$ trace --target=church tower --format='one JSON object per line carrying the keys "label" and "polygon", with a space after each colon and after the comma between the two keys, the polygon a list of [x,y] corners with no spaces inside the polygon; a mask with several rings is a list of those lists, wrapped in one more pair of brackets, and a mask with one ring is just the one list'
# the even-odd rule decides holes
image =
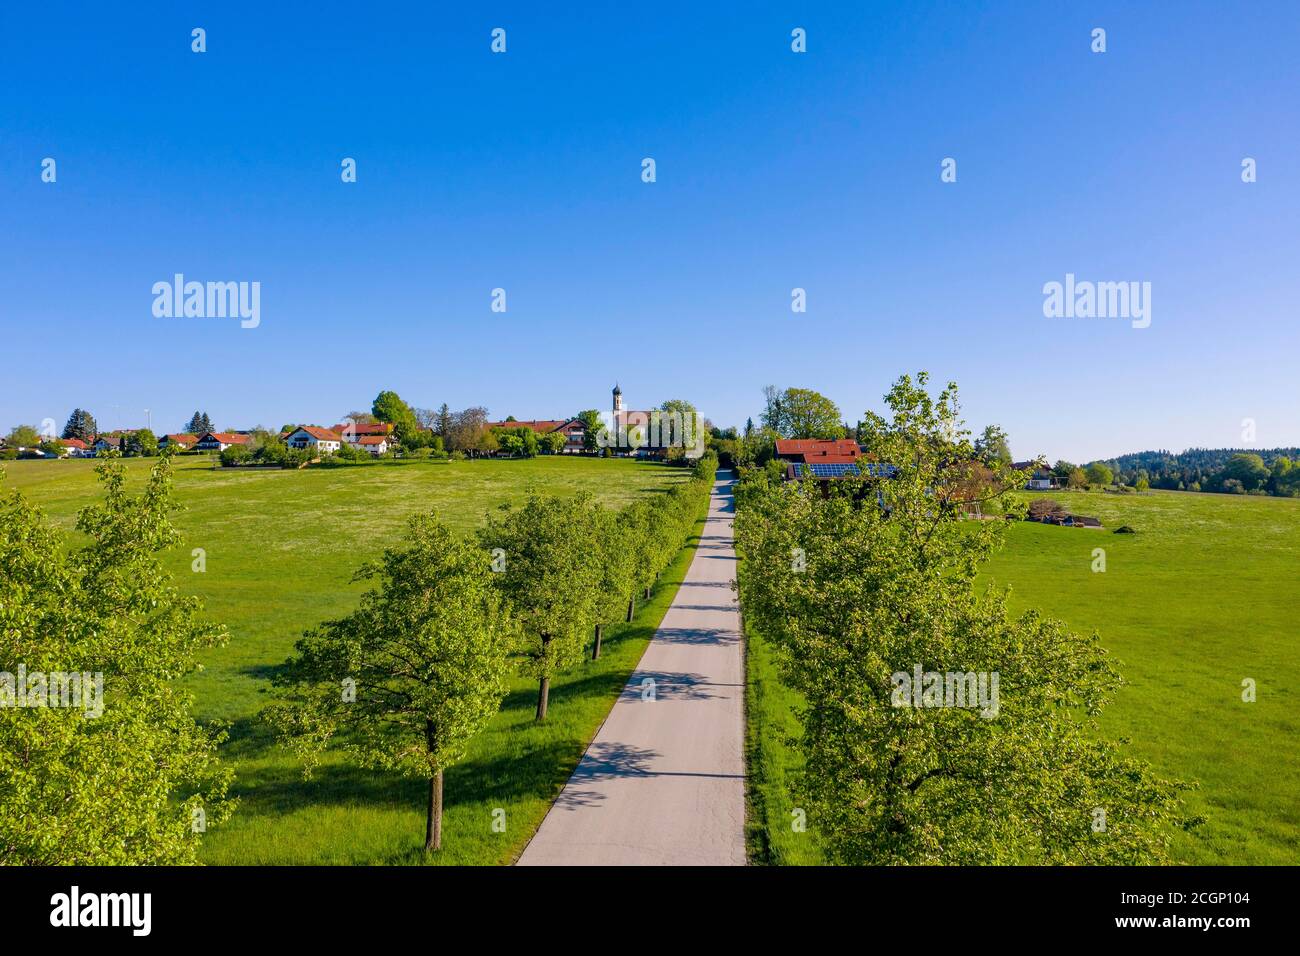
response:
{"label": "church tower", "polygon": [[623,410],[623,406],[622,393],[620,388],[617,383],[613,389],[613,412],[616,419]]}

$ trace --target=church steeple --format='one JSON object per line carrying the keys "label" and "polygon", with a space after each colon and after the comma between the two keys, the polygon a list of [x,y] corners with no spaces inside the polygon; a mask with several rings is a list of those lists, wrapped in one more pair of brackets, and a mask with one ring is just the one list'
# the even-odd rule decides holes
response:
{"label": "church steeple", "polygon": [[623,410],[622,394],[621,389],[617,383],[616,384],[613,389],[613,411],[617,414]]}

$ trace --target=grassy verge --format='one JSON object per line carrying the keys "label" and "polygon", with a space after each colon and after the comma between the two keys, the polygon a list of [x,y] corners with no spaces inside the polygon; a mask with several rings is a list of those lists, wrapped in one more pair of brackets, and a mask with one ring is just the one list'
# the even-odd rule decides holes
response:
{"label": "grassy verge", "polygon": [[802,769],[803,759],[793,741],[800,730],[798,709],[803,703],[801,695],[783,684],[777,673],[776,649],[751,628],[746,627],[746,655],[747,849],[750,862],[757,865],[810,865],[824,862],[815,832],[810,828],[802,832],[796,829],[796,806],[791,794],[793,780]]}
{"label": "grassy verge", "polygon": [[287,864],[291,863],[483,865],[511,863],[522,852],[623,689],[672,602],[692,560],[703,520],[630,622],[610,628],[603,641],[601,657],[552,680],[548,722],[539,726],[534,720],[536,685],[531,679],[516,678],[500,713],[473,742],[464,761],[446,773],[443,850],[427,859],[419,848],[424,826],[424,783],[383,773],[357,770],[332,755],[311,781],[303,781],[263,727],[253,720],[236,726],[229,749],[238,759],[240,808],[232,820],[205,840],[204,861],[213,864]]}

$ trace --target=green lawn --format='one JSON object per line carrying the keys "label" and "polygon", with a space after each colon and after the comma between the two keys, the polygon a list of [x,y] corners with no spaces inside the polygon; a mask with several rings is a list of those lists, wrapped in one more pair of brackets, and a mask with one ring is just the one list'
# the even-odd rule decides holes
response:
{"label": "green lawn", "polygon": [[[422,784],[327,761],[311,782],[302,781],[298,762],[275,745],[255,716],[266,701],[269,678],[305,627],[353,609],[362,586],[349,583],[354,569],[398,537],[409,514],[432,510],[453,527],[469,531],[502,502],[520,502],[531,492],[564,494],[587,490],[612,507],[658,492],[688,476],[684,470],[630,461],[553,457],[514,461],[382,463],[339,469],[275,470],[213,470],[200,458],[178,459],[175,497],[187,509],[175,518],[184,543],[165,560],[181,587],[203,597],[208,613],[231,628],[230,644],[207,655],[204,671],[190,679],[199,718],[229,720],[233,729],[224,753],[235,769],[241,806],[231,822],[207,835],[203,857],[211,863],[420,863],[424,820]],[[447,773],[443,863],[508,863],[521,850],[598,728],[666,610],[694,550],[686,548],[633,622],[606,637],[601,659],[553,682],[548,724],[532,726],[533,682],[518,680],[496,720],[475,742],[465,762]],[[91,461],[4,463],[7,476],[0,488],[19,488],[64,528],[72,527],[77,510],[98,494]],[[131,480],[141,482],[150,462],[129,460]],[[206,572],[191,572],[193,548],[206,551]],[[505,833],[493,832],[493,810],[505,811]]]}
{"label": "green lawn", "polygon": [[[1176,860],[1196,864],[1294,864],[1300,857],[1300,540],[1300,500],[1165,492],[1134,495],[1052,492],[1070,511],[1101,518],[1103,531],[1018,523],[1010,528],[1006,546],[988,568],[990,579],[1013,588],[1013,606],[1040,609],[1082,631],[1098,630],[1127,682],[1101,720],[1106,733],[1130,737],[1136,750],[1165,774],[1201,783],[1189,806],[1208,820],[1197,835],[1177,835]],[[815,835],[791,832],[787,779],[798,770],[798,755],[783,739],[798,732],[797,698],[777,680],[769,646],[752,634],[749,654],[752,851],[759,862],[818,862]],[[1256,680],[1258,699],[1254,704],[1241,701],[1243,678]],[[1093,548],[1105,549],[1106,572],[1093,573]],[[1110,533],[1124,523],[1137,529],[1136,536]]]}

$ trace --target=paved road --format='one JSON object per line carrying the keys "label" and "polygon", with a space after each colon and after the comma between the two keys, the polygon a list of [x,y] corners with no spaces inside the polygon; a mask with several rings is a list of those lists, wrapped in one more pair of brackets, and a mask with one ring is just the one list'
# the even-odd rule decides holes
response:
{"label": "paved road", "polygon": [[[728,472],[720,472],[699,546],[683,584],[627,686],[521,858],[519,865],[744,865],[744,848],[743,649],[738,609],[730,585],[735,575],[732,482]],[[643,680],[654,681],[654,700],[644,700]]]}

